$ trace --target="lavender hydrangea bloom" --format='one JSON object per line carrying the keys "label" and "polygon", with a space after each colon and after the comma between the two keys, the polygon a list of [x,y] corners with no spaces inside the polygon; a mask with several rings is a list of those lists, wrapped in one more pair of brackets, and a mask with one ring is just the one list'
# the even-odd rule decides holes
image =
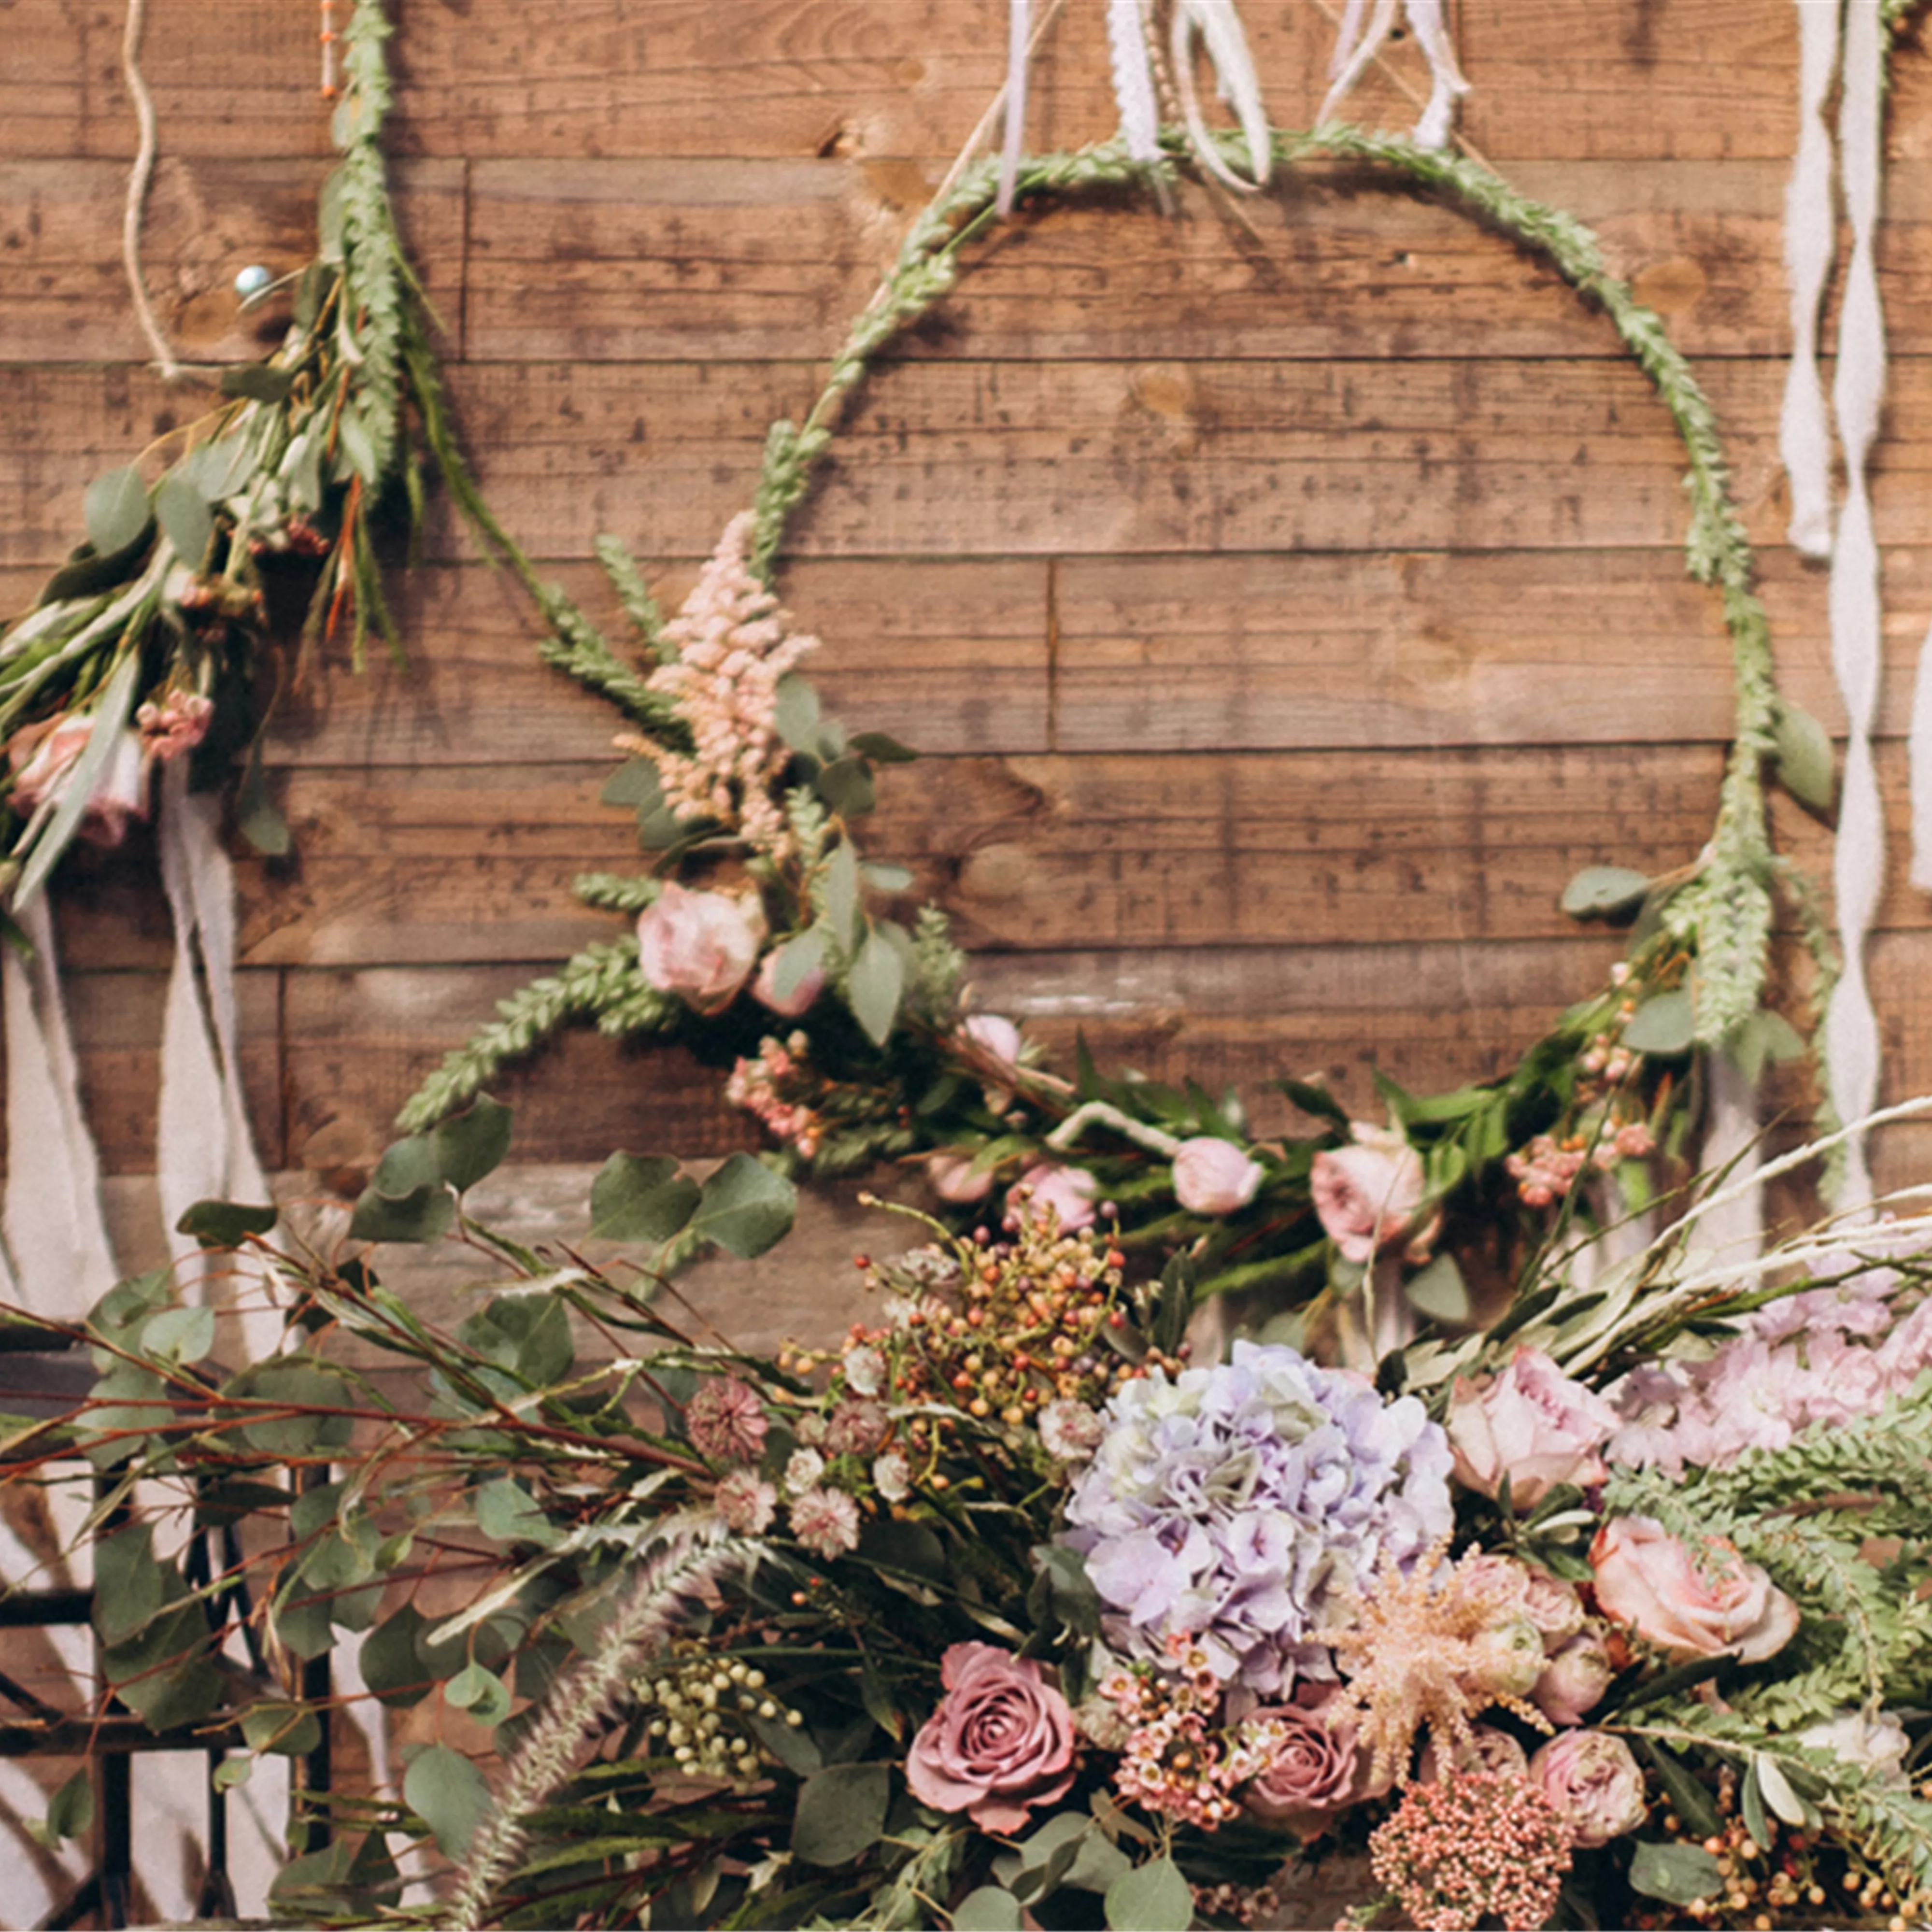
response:
{"label": "lavender hydrangea bloom", "polygon": [[1108,1406],[1106,1436],[1071,1492],[1062,1542],[1083,1555],[1103,1605],[1104,1630],[1118,1654],[1166,1664],[1169,1637],[1185,1635],[1204,1649],[1217,1676],[1269,1696],[1286,1692],[1296,1675],[1332,1677],[1334,1669],[1319,1636],[1334,1600],[1366,1580],[1384,1553],[1405,1568],[1450,1528],[1450,1450],[1444,1433],[1412,1396],[1386,1403],[1360,1376],[1318,1367],[1288,1347],[1236,1342],[1231,1364],[1168,1378],[1159,1370],[1122,1388]]}

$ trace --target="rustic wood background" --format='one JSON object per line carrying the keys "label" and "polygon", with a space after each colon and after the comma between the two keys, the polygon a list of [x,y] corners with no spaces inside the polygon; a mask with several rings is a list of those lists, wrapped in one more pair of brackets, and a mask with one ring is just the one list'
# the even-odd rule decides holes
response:
{"label": "rustic wood background", "polygon": [[[1333,168],[1234,208],[1190,190],[1172,220],[1144,206],[1028,212],[992,242],[952,302],[864,389],[785,566],[787,599],[824,642],[815,675],[848,723],[898,733],[929,757],[888,780],[869,850],[906,860],[972,948],[980,1003],[1153,1072],[1239,1082],[1269,1121],[1268,1077],[1322,1071],[1370,1112],[1369,1064],[1424,1089],[1496,1072],[1602,973],[1618,941],[1567,921],[1556,896],[1581,864],[1679,865],[1708,829],[1730,721],[1727,646],[1713,598],[1684,578],[1680,446],[1610,328],[1537,264],[1454,212]],[[396,0],[394,170],[406,235],[442,319],[454,407],[493,504],[545,569],[604,612],[592,536],[622,536],[674,599],[752,486],[767,422],[806,406],[837,335],[1000,81],[1005,10],[987,0]],[[572,874],[632,856],[627,818],[598,805],[614,716],[536,659],[531,611],[437,506],[422,570],[398,586],[410,665],[329,666],[283,714],[271,755],[298,850],[286,862],[240,862],[247,1069],[262,1150],[290,1190],[352,1193],[414,1084],[508,992],[614,924],[572,898]],[[1789,689],[1836,730],[1821,574],[1787,550],[1774,435],[1787,335],[1779,223],[1795,125],[1796,21],[1783,0],[1451,0],[1472,143],[1519,187],[1580,214],[1693,358],[1727,433]],[[198,407],[146,372],[116,256],[133,122],[118,74],[122,11],[105,0],[0,0],[0,608],[20,609],[77,536],[82,488]],[[233,274],[304,260],[328,151],[311,7],[297,0],[151,0],[144,56],[161,139],[145,246],[150,286],[182,354],[244,357]],[[1898,59],[1882,272],[1894,362],[1876,486],[1888,605],[1882,772],[1897,821],[1910,678],[1932,600],[1932,64],[1916,29]],[[147,843],[72,866],[58,898],[88,1103],[132,1245],[143,1243],[167,934]],[[499,1085],[519,1107],[518,1184],[533,1201],[616,1146],[713,1154],[749,1140],[706,1076],[674,1056],[580,1034]],[[1870,960],[1894,1098],[1932,1087],[1928,908],[1896,851]],[[1069,0],[1040,57],[1031,141],[1068,146],[1112,130],[1100,6]],[[1320,0],[1251,0],[1245,10],[1274,119],[1311,118],[1334,28]],[[1406,127],[1420,63],[1401,46],[1355,103],[1366,122]],[[1828,835],[1780,800],[1780,841],[1822,872]],[[1916,1175],[1927,1136],[1886,1141],[1881,1178]]]}
{"label": "rustic wood background", "polygon": [[[1324,1072],[1365,1113],[1371,1064],[1425,1090],[1502,1070],[1618,950],[1556,909],[1569,874],[1593,860],[1663,869],[1691,858],[1709,827],[1730,718],[1727,648],[1714,600],[1684,578],[1680,446],[1607,325],[1514,248],[1414,195],[1330,168],[1236,208],[1190,190],[1174,220],[1137,205],[1024,214],[862,394],[785,568],[788,599],[824,642],[815,675],[848,723],[895,731],[929,756],[889,779],[869,850],[907,860],[973,948],[980,1003],[1156,1073],[1238,1082],[1268,1122],[1271,1074]],[[440,316],[455,408],[494,506],[550,574],[608,612],[591,539],[617,532],[676,598],[752,486],[767,422],[806,406],[841,330],[1000,82],[1006,9],[992,0],[392,0],[399,208]],[[296,855],[241,862],[246,1065],[260,1148],[286,1197],[352,1197],[415,1084],[508,992],[614,924],[572,898],[572,875],[632,856],[627,818],[598,806],[614,716],[537,660],[531,611],[437,507],[422,570],[398,585],[410,665],[332,664],[283,714],[271,754]],[[1789,690],[1835,730],[1822,575],[1787,550],[1775,435],[1786,338],[1780,217],[1796,123],[1796,24],[1789,0],[1448,0],[1466,72],[1466,135],[1511,182],[1584,218],[1694,360],[1727,434]],[[134,122],[120,79],[118,0],[0,0],[0,613],[21,609],[79,536],[82,489],[200,406],[147,374],[116,256]],[[161,140],[145,242],[150,287],[183,355],[242,359],[262,346],[236,320],[235,272],[300,265],[328,154],[310,0],[149,0],[144,56]],[[1894,359],[1875,489],[1888,611],[1881,772],[1898,824],[1910,682],[1932,598],[1932,52],[1916,28],[1897,62],[1881,273]],[[56,896],[83,1072],[124,1260],[144,1265],[164,1246],[149,1176],[167,933],[150,841],[80,857]],[[532,1232],[578,1230],[590,1166],[614,1148],[716,1154],[750,1137],[690,1064],[576,1034],[499,1085],[520,1109],[515,1159],[478,1205]],[[876,1220],[830,1201],[790,1244],[713,1287],[718,1315],[746,1340],[836,1319],[831,1259],[878,1242]],[[1890,1099],[1932,1088],[1932,920],[1896,848],[1870,962]],[[1070,0],[1041,52],[1030,127],[1036,146],[1069,146],[1112,130],[1099,0]],[[1334,27],[1323,0],[1245,0],[1274,118],[1312,118]],[[1420,64],[1400,46],[1354,104],[1370,124],[1407,127]],[[1893,1130],[1876,1164],[1888,1184],[1923,1173],[1932,1132]],[[1780,840],[1823,876],[1828,834],[1780,800]]]}

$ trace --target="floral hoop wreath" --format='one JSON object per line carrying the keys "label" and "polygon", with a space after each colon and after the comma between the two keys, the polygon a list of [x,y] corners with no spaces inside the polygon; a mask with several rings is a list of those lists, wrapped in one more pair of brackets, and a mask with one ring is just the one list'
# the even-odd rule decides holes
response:
{"label": "floral hoop wreath", "polygon": [[[1664,878],[1595,866],[1571,881],[1563,904],[1578,916],[1637,913],[1632,945],[1601,995],[1572,1010],[1502,1079],[1425,1099],[1381,1082],[1393,1120],[1386,1131],[1354,1123],[1319,1086],[1280,1083],[1318,1126],[1306,1138],[1252,1142],[1237,1100],[1102,1076],[1083,1049],[1071,1079],[1047,1072],[1010,1021],[962,1012],[962,959],[930,908],[909,928],[874,908],[910,881],[902,869],[861,862],[853,824],[872,805],[876,769],[913,755],[880,734],[846,735],[794,668],[817,640],[798,634],[770,589],[776,556],[849,398],[885,344],[949,294],[995,216],[996,164],[983,161],[940,191],[849,332],[808,417],[771,428],[753,510],[734,519],[678,617],[664,621],[634,560],[609,537],[597,549],[641,638],[647,670],[613,647],[493,523],[485,525],[552,625],[544,653],[627,715],[631,758],[605,788],[605,801],[635,809],[650,871],[580,878],[586,902],[638,917],[638,934],[594,946],[514,997],[410,1100],[400,1124],[424,1130],[566,1020],[589,1017],[610,1035],[663,1033],[731,1067],[727,1093],[759,1117],[779,1145],[773,1164],[825,1176],[884,1159],[922,1161],[943,1200],[975,1213],[1001,1186],[1078,1226],[1105,1205],[1126,1241],[1190,1249],[1198,1294],[1266,1284],[1291,1305],[1324,1299],[1340,1311],[1365,1277],[1402,1280],[1412,1306],[1452,1320],[1468,1312],[1453,1247],[1458,1215],[1513,1222],[1528,1244],[1649,1199],[1659,1151],[1677,1152],[1698,1105],[1703,1056],[1721,1052],[1754,1083],[1766,1060],[1803,1050],[1793,1028],[1764,1003],[1774,893],[1797,899],[1828,990],[1830,950],[1805,883],[1770,845],[1763,794],[1766,765],[1808,803],[1820,803],[1820,727],[1777,692],[1766,618],[1711,406],[1660,320],[1606,270],[1594,236],[1573,218],[1522,196],[1485,166],[1398,138],[1334,124],[1271,137],[1281,165],[1326,157],[1371,163],[1394,184],[1415,183],[1544,259],[1607,316],[1671,415],[1688,456],[1688,569],[1720,592],[1734,662],[1736,728],[1712,838],[1694,862]],[[1073,198],[1170,174],[1185,155],[1178,134],[1152,171],[1114,142],[1028,161],[1017,183],[1022,199]]]}

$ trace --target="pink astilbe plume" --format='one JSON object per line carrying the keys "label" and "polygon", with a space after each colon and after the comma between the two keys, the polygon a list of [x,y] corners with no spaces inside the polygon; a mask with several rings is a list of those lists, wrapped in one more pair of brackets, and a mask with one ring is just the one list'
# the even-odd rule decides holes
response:
{"label": "pink astilbe plume", "polygon": [[1441,1756],[1454,1763],[1472,1745],[1472,1717],[1498,1704],[1545,1732],[1551,1726],[1526,1695],[1540,1670],[1542,1644],[1522,1602],[1521,1578],[1475,1554],[1445,1565],[1446,1540],[1438,1543],[1407,1574],[1385,1563],[1345,1626],[1324,1634],[1347,1679],[1336,1708],[1360,1709],[1359,1742],[1372,1752],[1372,1778],[1407,1783],[1415,1734],[1426,1724]]}
{"label": "pink astilbe plume", "polygon": [[776,788],[790,754],[776,726],[778,683],[819,641],[814,637],[793,632],[790,617],[748,567],[755,519],[748,512],[733,518],[676,617],[664,627],[664,639],[679,655],[651,674],[648,688],[671,698],[692,739],[690,754],[668,750],[646,738],[626,737],[620,745],[656,762],[666,803],[680,820],[712,820],[776,859],[786,856],[790,836]]}

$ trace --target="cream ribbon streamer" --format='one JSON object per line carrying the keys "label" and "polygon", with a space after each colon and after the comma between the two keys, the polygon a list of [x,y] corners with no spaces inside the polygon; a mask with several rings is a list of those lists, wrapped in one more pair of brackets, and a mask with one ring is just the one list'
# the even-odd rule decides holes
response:
{"label": "cream ribbon streamer", "polygon": [[[1844,971],[1826,1011],[1825,1031],[1832,1103],[1840,1120],[1857,1122],[1873,1111],[1877,1100],[1880,1038],[1864,973],[1864,945],[1882,884],[1885,825],[1870,747],[1881,662],[1879,562],[1866,479],[1869,454],[1876,434],[1886,378],[1886,345],[1875,268],[1875,234],[1880,204],[1883,33],[1878,0],[1846,0],[1839,133],[1840,182],[1852,241],[1839,327],[1840,344],[1832,398],[1846,470],[1846,494],[1834,542],[1829,597],[1833,664],[1848,716],[1848,743],[1833,875]],[[1854,1210],[1870,1202],[1872,1190],[1863,1132],[1849,1137],[1838,1206]]]}
{"label": "cream ribbon streamer", "polygon": [[1432,148],[1446,146],[1450,139],[1455,104],[1470,88],[1462,74],[1438,0],[1376,0],[1365,27],[1366,0],[1348,0],[1330,63],[1331,83],[1317,118],[1324,123],[1338,112],[1341,101],[1360,80],[1394,26],[1399,5],[1402,4],[1411,29],[1430,68],[1432,94],[1412,134],[1418,146]]}
{"label": "cream ribbon streamer", "polygon": [[1832,142],[1823,112],[1838,60],[1838,10],[1837,4],[1796,0],[1801,48],[1799,120],[1797,150],[1786,197],[1784,250],[1789,281],[1793,345],[1780,422],[1780,453],[1790,482],[1790,542],[1814,560],[1828,557],[1832,549],[1830,475],[1831,431],[1816,358],[1820,304],[1836,250],[1836,218],[1832,182]]}
{"label": "cream ribbon streamer", "polygon": [[[188,791],[187,760],[178,758],[163,768],[158,838],[163,883],[173,922],[176,952],[164,1015],[158,1133],[159,1191],[165,1222],[170,1232],[196,1201],[213,1198],[266,1204],[272,1198],[255,1151],[240,1077],[234,971],[236,940],[232,872],[218,834],[219,802]],[[265,1306],[244,1317],[244,1345],[254,1360],[274,1348],[280,1320]]]}
{"label": "cream ribbon streamer", "polygon": [[0,944],[0,1010],[4,1010],[8,1149],[4,1208],[0,1212],[11,1263],[10,1299],[34,1313],[60,1321],[78,1321],[119,1276],[100,1207],[99,1158],[80,1105],[77,1066],[62,998],[52,920],[44,892],[14,909],[14,916],[33,950],[29,962],[10,945]]}

